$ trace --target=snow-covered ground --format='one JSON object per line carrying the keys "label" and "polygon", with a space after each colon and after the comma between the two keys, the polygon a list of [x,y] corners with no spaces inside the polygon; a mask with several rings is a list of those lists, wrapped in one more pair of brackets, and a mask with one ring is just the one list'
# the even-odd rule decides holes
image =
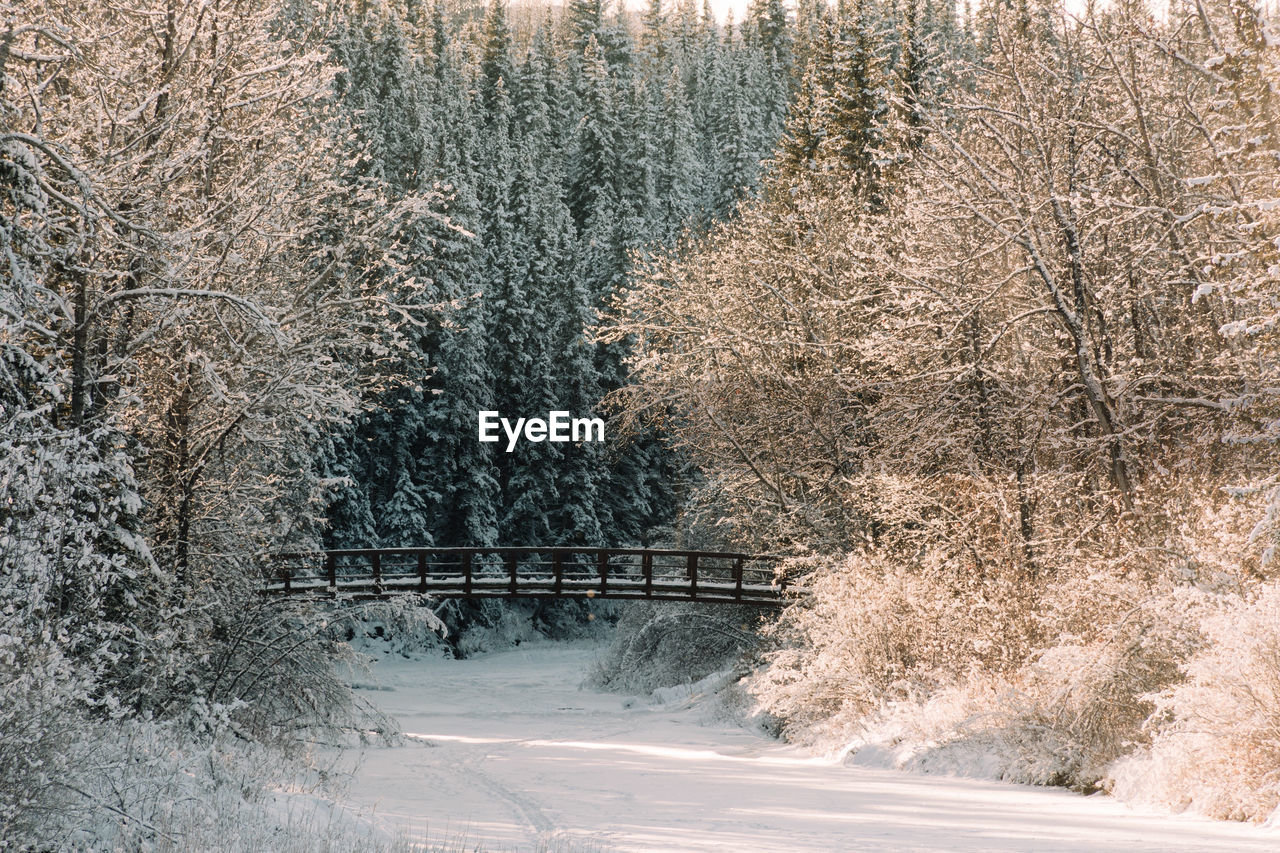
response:
{"label": "snow-covered ground", "polygon": [[708,714],[697,696],[668,690],[661,701],[599,693],[579,686],[600,649],[544,643],[465,661],[387,657],[375,666],[376,683],[366,695],[399,719],[406,735],[404,746],[368,749],[350,792],[353,801],[372,810],[387,832],[472,850],[629,851],[1232,851],[1238,853],[1280,850],[1280,833],[1255,827],[1135,812],[1108,797],[1082,797],[1062,791],[859,767],[811,757]]}

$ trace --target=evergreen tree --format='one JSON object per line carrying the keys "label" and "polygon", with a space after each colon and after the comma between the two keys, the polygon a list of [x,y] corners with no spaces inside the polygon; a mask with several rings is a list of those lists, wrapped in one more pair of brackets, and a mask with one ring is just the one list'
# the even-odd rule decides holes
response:
{"label": "evergreen tree", "polygon": [[749,40],[759,47],[777,70],[780,76],[790,75],[793,67],[793,39],[786,10],[780,0],[752,0],[747,12],[745,23]]}
{"label": "evergreen tree", "polygon": [[504,85],[509,91],[514,81],[513,68],[511,58],[511,36],[507,21],[507,10],[504,0],[493,0],[484,23],[484,51],[481,67],[481,101],[485,110],[491,113],[495,111],[499,85]]}
{"label": "evergreen tree", "polygon": [[[500,378],[510,391],[507,411],[544,414],[560,408],[558,397],[566,382],[580,381],[580,377],[564,374],[552,355],[556,316],[547,303],[553,288],[563,287],[562,275],[567,263],[567,213],[557,229],[555,212],[564,210],[533,155],[534,146],[527,146],[522,153],[512,189],[512,221],[519,240],[521,261],[517,280],[500,291],[507,300],[519,300],[519,305],[505,305],[502,316],[513,317],[518,310],[527,326],[514,325],[526,333],[522,338],[509,341],[520,349],[518,356],[509,358],[507,370]],[[510,542],[556,543],[563,533],[555,523],[556,508],[575,497],[561,493],[556,484],[562,453],[560,445],[547,441],[522,443],[513,453],[503,453],[510,470],[504,481],[504,513],[500,527]]]}
{"label": "evergreen tree", "polygon": [[[611,222],[619,199],[621,165],[618,156],[619,127],[615,107],[614,85],[601,48],[592,36],[584,51],[579,83],[582,115],[579,125],[567,192],[567,199],[572,216],[580,229],[585,229],[590,220],[597,220],[589,240],[601,238]],[[613,241],[610,236],[607,241],[611,246]]]}
{"label": "evergreen tree", "polygon": [[[597,444],[521,443],[514,452],[474,440],[476,412],[495,409],[509,416],[539,416],[556,409],[587,417],[624,381],[626,346],[587,341],[598,311],[624,286],[635,255],[730,213],[740,193],[756,184],[760,162],[781,128],[781,94],[791,87],[777,62],[789,42],[775,10],[763,6],[746,41],[719,34],[708,9],[686,2],[672,14],[654,2],[642,18],[638,46],[632,46],[632,17],[622,7],[607,13],[599,0],[575,0],[558,31],[550,14],[531,30],[516,33],[504,2],[490,2],[481,21],[450,15],[442,4],[411,0],[402,15],[374,5],[352,13],[332,50],[346,69],[339,79],[339,104],[357,142],[351,157],[350,186],[394,197],[436,185],[448,201],[400,229],[395,273],[431,283],[423,295],[443,305],[439,321],[412,330],[400,381],[366,401],[366,413],[351,433],[335,437],[322,461],[333,488],[330,542],[345,545],[603,544],[640,542],[670,508],[671,457],[658,436],[649,432],[609,450]],[[492,608],[468,608],[469,618],[488,619]]]}
{"label": "evergreen tree", "polygon": [[[440,293],[452,303],[440,326],[429,381],[423,445],[419,451],[419,471],[439,498],[430,508],[434,544],[449,546],[494,546],[499,540],[497,514],[500,499],[491,446],[481,445],[469,431],[458,426],[471,423],[478,412],[493,407],[493,378],[487,359],[488,332],[483,293],[476,289],[480,258],[478,239],[453,228],[440,227],[433,242],[431,274]],[[466,186],[458,186],[445,210],[451,221],[464,228],[476,228],[478,204]]]}
{"label": "evergreen tree", "polygon": [[566,14],[566,20],[569,32],[569,45],[573,56],[579,58],[587,55],[589,46],[593,40],[599,45],[604,22],[603,0],[570,0]]}
{"label": "evergreen tree", "polygon": [[640,50],[642,70],[651,80],[662,65],[668,51],[667,38],[667,20],[663,6],[663,0],[649,0],[643,15],[640,42]]}
{"label": "evergreen tree", "polygon": [[777,161],[782,172],[795,181],[807,175],[825,174],[832,180],[853,182],[871,210],[882,207],[881,169],[886,156],[886,127],[889,122],[889,99],[892,88],[884,40],[878,28],[878,17],[865,4],[841,5],[834,20],[823,24],[813,49]]}
{"label": "evergreen tree", "polygon": [[701,208],[702,196],[700,184],[701,168],[693,119],[685,93],[679,69],[672,69],[663,97],[658,148],[663,156],[658,173],[657,192],[661,202],[661,219],[657,238],[669,244],[674,241],[684,227],[692,222]]}
{"label": "evergreen tree", "polygon": [[[324,458],[327,474],[337,485],[329,512],[330,540],[352,547],[367,547],[373,542],[398,545],[429,544],[431,521],[428,508],[439,498],[417,471],[426,407],[421,375],[431,343],[415,331],[406,336],[412,349],[401,368],[404,380],[375,399],[347,436],[330,442]],[[351,21],[333,49],[344,58],[346,69],[336,85],[345,118],[360,141],[345,178],[357,193],[371,191],[397,198],[423,188],[430,169],[428,142],[434,134],[432,118],[425,108],[423,67],[395,18],[370,15]],[[420,281],[430,281],[430,271],[422,266],[432,247],[427,230],[436,220],[428,216],[405,221],[393,243],[398,269],[386,271],[387,276],[407,274]],[[412,298],[424,304],[438,295],[428,287]]]}

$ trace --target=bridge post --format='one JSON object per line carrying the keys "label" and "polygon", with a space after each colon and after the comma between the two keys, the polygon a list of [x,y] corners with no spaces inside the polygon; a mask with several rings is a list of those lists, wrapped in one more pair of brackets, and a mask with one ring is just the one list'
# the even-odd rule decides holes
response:
{"label": "bridge post", "polygon": [[511,550],[507,556],[507,565],[509,576],[509,592],[513,595],[517,594],[518,590],[518,552]]}
{"label": "bridge post", "polygon": [[472,551],[465,551],[462,555],[463,584],[465,597],[472,595]]}
{"label": "bridge post", "polygon": [[291,594],[291,583],[292,569],[287,566],[283,568],[283,590],[286,595]]}
{"label": "bridge post", "polygon": [[417,569],[419,581],[419,592],[423,594],[427,593],[427,555],[425,551],[419,550],[417,554]]}
{"label": "bridge post", "polygon": [[557,551],[552,554],[553,576],[554,576],[553,591],[554,595],[559,596],[562,590],[563,571],[562,554]]}
{"label": "bridge post", "polygon": [[697,579],[698,557],[697,553],[690,553],[687,557],[687,572],[690,583],[690,598],[696,600],[698,590]]}
{"label": "bridge post", "polygon": [[600,579],[600,592],[602,596],[607,593],[608,575],[608,551],[601,549],[598,554],[598,571]]}
{"label": "bridge post", "polygon": [[653,569],[652,554],[647,551],[642,556],[642,574],[644,582],[644,594],[646,598],[651,598],[653,593]]}
{"label": "bridge post", "polygon": [[326,572],[330,592],[336,594],[336,556],[333,552],[329,552],[326,556]]}
{"label": "bridge post", "polygon": [[733,570],[733,577],[735,585],[735,598],[740,601],[742,600],[743,590],[744,557],[738,556],[735,560]]}
{"label": "bridge post", "polygon": [[380,551],[375,551],[372,556],[371,560],[372,566],[373,590],[376,596],[382,595],[382,572],[381,559],[382,555]]}

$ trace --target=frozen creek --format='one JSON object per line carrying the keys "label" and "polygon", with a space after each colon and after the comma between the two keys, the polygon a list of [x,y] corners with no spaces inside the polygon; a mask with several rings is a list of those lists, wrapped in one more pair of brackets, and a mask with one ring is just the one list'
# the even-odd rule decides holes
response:
{"label": "frozen creek", "polygon": [[366,749],[349,798],[372,813],[385,832],[468,851],[714,851],[1280,851],[1280,831],[1191,818],[1137,812],[1109,798],[997,783],[848,766],[810,756],[708,715],[689,691],[666,702],[596,692],[579,687],[599,649],[543,643],[465,661],[388,657],[375,665],[376,682],[364,694],[399,720],[406,737],[403,746]]}

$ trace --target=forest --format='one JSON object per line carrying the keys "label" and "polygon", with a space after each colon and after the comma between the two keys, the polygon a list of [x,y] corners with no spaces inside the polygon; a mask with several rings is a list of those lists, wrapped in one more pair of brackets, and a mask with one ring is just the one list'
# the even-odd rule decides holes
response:
{"label": "forest", "polygon": [[[509,5],[499,0],[0,0],[0,835],[23,849],[217,849],[233,832],[244,849],[317,849],[317,832],[271,810],[271,791],[323,789],[331,772],[316,750],[396,737],[395,723],[351,688],[352,638],[376,622],[402,643],[467,656],[525,637],[613,632],[598,684],[640,692],[735,666],[741,703],[776,736],[821,752],[883,751],[899,769],[994,776],[1234,820],[1265,822],[1280,806],[1280,18],[1271,0],[992,0],[954,5],[936,0],[754,0],[740,20],[687,0],[628,7],[595,0]],[[516,545],[671,546],[784,554],[787,585],[806,592],[778,614],[591,602],[267,603],[258,592],[274,554],[317,548]],[[605,419],[607,442],[480,443],[478,412]],[[369,848],[329,834],[328,849]]]}

